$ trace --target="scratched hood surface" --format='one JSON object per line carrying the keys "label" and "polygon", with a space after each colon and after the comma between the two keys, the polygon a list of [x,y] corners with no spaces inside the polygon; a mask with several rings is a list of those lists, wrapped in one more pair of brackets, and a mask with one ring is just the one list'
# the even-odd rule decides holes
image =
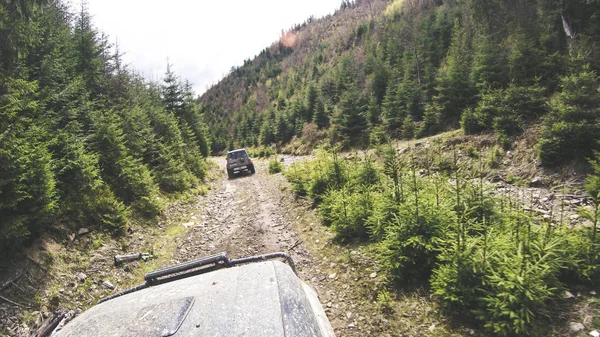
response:
{"label": "scratched hood surface", "polygon": [[288,266],[278,261],[269,261],[224,269],[152,287],[104,302],[88,310],[77,317],[54,336],[73,336],[287,336],[291,337],[312,336],[330,336],[326,329],[322,329],[324,315],[319,303],[309,300],[305,292],[306,288]]}

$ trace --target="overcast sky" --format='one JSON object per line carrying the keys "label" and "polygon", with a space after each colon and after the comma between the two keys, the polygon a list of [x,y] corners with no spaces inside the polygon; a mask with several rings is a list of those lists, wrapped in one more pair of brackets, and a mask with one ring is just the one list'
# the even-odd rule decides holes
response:
{"label": "overcast sky", "polygon": [[[342,0],[167,0],[88,0],[88,9],[97,28],[110,36],[111,42],[118,41],[120,52],[125,53],[124,60],[147,78],[155,80],[162,78],[165,71],[168,57],[177,75],[192,82],[197,95],[202,94],[209,85],[216,83],[234,66],[241,66],[244,60],[253,57],[279,39],[282,29],[287,30],[295,24],[302,23],[311,15],[318,18],[334,12]],[[72,4],[77,7],[80,1],[72,0]]]}

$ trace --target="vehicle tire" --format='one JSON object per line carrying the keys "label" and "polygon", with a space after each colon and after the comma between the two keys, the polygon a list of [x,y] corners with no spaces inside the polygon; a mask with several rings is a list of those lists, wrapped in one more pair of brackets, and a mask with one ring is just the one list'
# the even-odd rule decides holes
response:
{"label": "vehicle tire", "polygon": [[227,169],[229,170],[227,170],[228,178],[231,179],[232,179],[234,175],[232,170]]}
{"label": "vehicle tire", "polygon": [[254,165],[250,165],[249,169],[251,173],[251,174],[255,174],[255,170]]}

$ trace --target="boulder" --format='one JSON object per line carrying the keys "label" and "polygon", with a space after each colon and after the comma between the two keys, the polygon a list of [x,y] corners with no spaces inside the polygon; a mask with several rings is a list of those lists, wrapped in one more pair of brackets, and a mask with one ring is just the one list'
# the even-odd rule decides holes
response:
{"label": "boulder", "polygon": [[576,333],[585,330],[585,326],[581,323],[577,322],[570,322],[569,324],[569,328],[571,332]]}
{"label": "boulder", "polygon": [[543,179],[539,176],[537,176],[533,178],[529,184],[530,187],[543,187],[544,185]]}

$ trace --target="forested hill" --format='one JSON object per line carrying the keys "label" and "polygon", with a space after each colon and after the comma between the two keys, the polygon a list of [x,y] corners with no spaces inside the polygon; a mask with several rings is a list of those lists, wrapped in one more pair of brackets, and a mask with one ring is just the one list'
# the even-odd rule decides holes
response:
{"label": "forested hill", "polygon": [[110,44],[108,38],[95,29],[84,6],[78,14],[71,14],[65,2],[58,0],[0,1],[0,256],[13,252],[25,241],[46,229],[63,230],[62,234],[69,234],[83,227],[114,232],[123,230],[133,215],[152,218],[161,212],[163,195],[191,190],[203,179],[206,169],[205,157],[210,146],[205,127],[201,120],[190,86],[183,83],[168,68],[163,84],[148,83],[123,64],[118,49]]}
{"label": "forested hill", "polygon": [[530,125],[541,125],[539,146],[541,159],[545,165],[558,165],[567,160],[584,158],[598,148],[600,45],[600,0],[512,0],[358,0],[354,2],[344,0],[335,14],[319,19],[312,18],[284,33],[280,41],[263,50],[259,55],[232,70],[222,81],[208,90],[200,99],[206,122],[211,125],[213,152],[239,146],[282,145],[289,150],[294,143],[340,143],[345,146],[365,146],[386,142],[389,137],[400,138],[424,137],[449,129],[462,127],[466,133],[495,132],[504,144]]}

